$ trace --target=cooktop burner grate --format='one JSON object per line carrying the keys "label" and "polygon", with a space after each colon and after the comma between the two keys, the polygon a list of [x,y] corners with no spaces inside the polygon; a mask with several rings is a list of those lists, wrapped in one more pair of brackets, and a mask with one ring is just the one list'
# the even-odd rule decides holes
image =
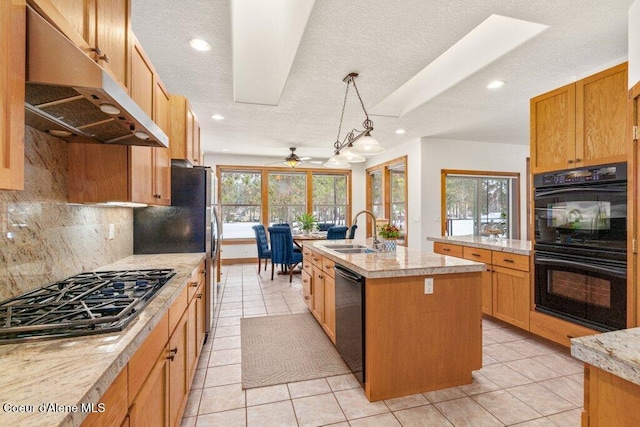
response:
{"label": "cooktop burner grate", "polygon": [[176,272],[170,269],[150,269],[144,270],[110,271],[82,273],[52,284],[34,290],[0,303],[0,343],[20,342],[29,340],[58,337],[64,337],[120,331],[126,327],[149,302],[152,298]]}

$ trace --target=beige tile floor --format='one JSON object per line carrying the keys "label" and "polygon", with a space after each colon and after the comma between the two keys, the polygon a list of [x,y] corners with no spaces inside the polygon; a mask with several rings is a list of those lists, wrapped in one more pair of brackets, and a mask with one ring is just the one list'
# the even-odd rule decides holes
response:
{"label": "beige tile floor", "polygon": [[255,264],[224,266],[221,304],[214,335],[205,345],[181,426],[319,426],[324,425],[347,426],[555,426],[579,426],[583,397],[582,364],[568,355],[568,350],[488,317],[483,320],[483,368],[473,373],[473,384],[373,403],[367,401],[362,389],[351,374],[247,390],[241,389],[240,317],[276,315],[304,312],[306,308],[302,300],[300,278],[296,275],[290,285],[286,276],[270,281],[270,268],[258,276]]}

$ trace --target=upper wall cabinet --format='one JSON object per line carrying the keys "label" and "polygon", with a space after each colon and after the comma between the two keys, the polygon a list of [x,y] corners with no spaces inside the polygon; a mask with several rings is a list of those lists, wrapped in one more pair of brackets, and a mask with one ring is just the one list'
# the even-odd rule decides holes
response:
{"label": "upper wall cabinet", "polygon": [[125,87],[127,87],[127,68],[130,22],[130,0],[29,0],[30,4],[43,16],[100,65]]}
{"label": "upper wall cabinet", "polygon": [[195,165],[201,164],[200,143],[200,127],[197,119],[190,106],[188,99],[183,96],[177,95],[171,95],[171,131],[170,140],[171,158],[188,160]]}
{"label": "upper wall cabinet", "polygon": [[24,0],[5,0],[0,3],[0,55],[4,61],[0,71],[0,189],[21,190],[24,186],[24,127],[25,48],[25,35],[26,9]]}
{"label": "upper wall cabinet", "polygon": [[531,172],[535,173],[616,162],[626,161],[629,143],[627,122],[627,62],[601,72],[579,81],[531,99],[530,103],[531,149]]}

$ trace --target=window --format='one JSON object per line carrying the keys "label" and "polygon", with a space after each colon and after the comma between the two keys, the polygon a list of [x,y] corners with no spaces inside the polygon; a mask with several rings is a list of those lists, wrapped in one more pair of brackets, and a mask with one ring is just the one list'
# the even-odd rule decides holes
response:
{"label": "window", "polygon": [[333,223],[337,225],[346,225],[348,221],[347,218],[347,195],[347,175],[342,175],[317,174],[313,173],[313,202],[312,211],[320,223]]}
{"label": "window", "polygon": [[[407,213],[407,205],[406,207],[407,193],[406,172],[407,160],[406,156],[375,166],[367,169],[367,209],[371,210],[377,218],[381,218],[398,227],[401,231],[400,243],[406,245],[408,236],[406,219]],[[367,221],[367,234],[369,237],[371,226],[369,218]]]}
{"label": "window", "polygon": [[518,192],[519,184],[519,174],[513,173],[449,171],[443,170],[444,193],[443,198],[443,220],[442,229],[443,235],[457,236],[462,235],[496,235],[508,238],[517,238],[519,234]]}
{"label": "window", "polygon": [[269,225],[276,223],[284,223],[293,224],[296,217],[302,213],[306,212],[306,173],[293,173],[269,172],[268,195],[269,193],[269,212],[268,221]]}
{"label": "window", "polygon": [[227,166],[217,166],[219,197],[223,221],[223,237],[225,241],[234,240],[238,244],[248,243],[242,239],[254,239],[255,235],[251,227],[256,224],[262,224],[267,227],[275,223],[288,223],[295,227],[295,217],[304,212],[314,213],[319,222],[329,222],[350,226],[351,210],[351,171],[340,170],[330,171],[323,169],[302,169],[293,171],[289,168],[273,167]]}
{"label": "window", "polygon": [[220,199],[224,236],[226,238],[249,238],[256,237],[251,226],[261,223],[261,216],[262,198],[261,194],[262,180],[260,172],[250,171],[222,171],[220,174]]}

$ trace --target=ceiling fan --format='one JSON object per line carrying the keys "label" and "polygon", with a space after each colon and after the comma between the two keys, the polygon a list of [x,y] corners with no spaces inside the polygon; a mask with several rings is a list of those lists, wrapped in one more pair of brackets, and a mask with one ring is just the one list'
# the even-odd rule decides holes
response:
{"label": "ceiling fan", "polygon": [[281,161],[270,163],[269,165],[283,162],[288,166],[291,168],[295,168],[297,166],[301,163],[312,159],[313,158],[307,156],[303,157],[299,157],[299,156],[295,154],[296,148],[297,147],[291,147],[289,148],[291,152],[291,153]]}

